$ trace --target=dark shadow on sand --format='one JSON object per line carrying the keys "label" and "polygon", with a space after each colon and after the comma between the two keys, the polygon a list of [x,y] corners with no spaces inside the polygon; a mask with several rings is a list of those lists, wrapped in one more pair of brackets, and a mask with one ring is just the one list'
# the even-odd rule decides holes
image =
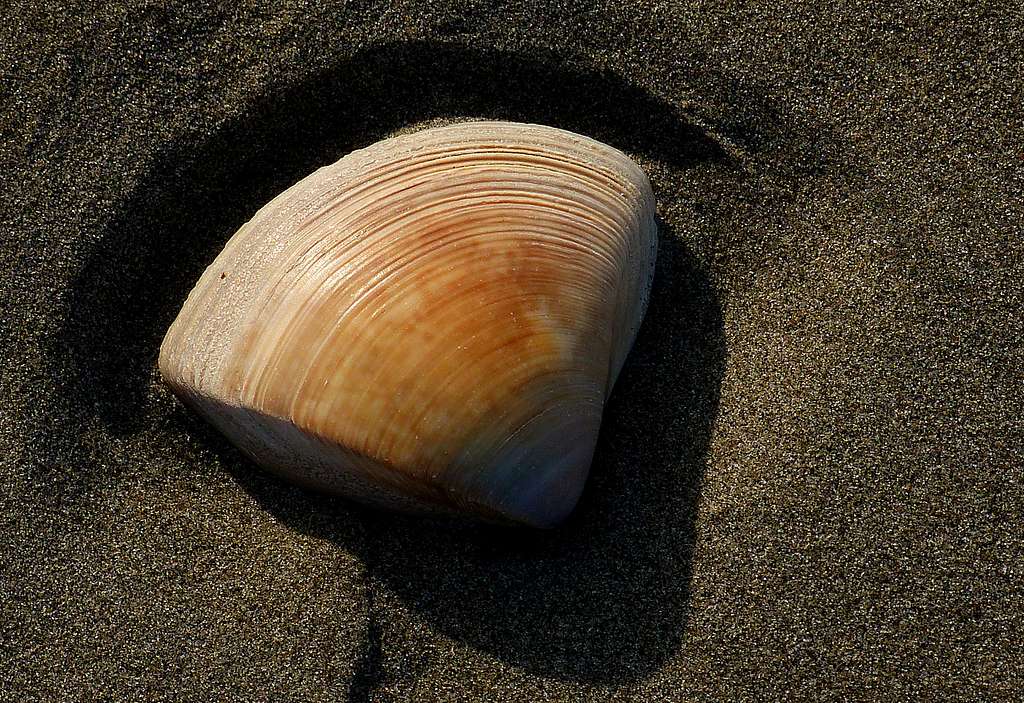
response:
{"label": "dark shadow on sand", "polygon": [[[242,486],[285,523],[361,552],[373,579],[451,636],[530,671],[566,679],[619,684],[651,675],[677,650],[684,632],[699,489],[725,361],[721,309],[709,280],[664,222],[649,313],[607,409],[591,478],[579,509],[563,527],[542,533],[427,522],[354,508],[345,502],[300,492],[254,469],[217,434],[185,412],[183,422],[218,454]],[[75,412],[68,411],[66,431],[75,433],[79,410],[99,418],[111,435],[128,436],[144,428],[153,369],[161,338],[193,284],[233,231],[273,196],[317,168],[406,125],[437,117],[487,117],[544,123],[574,130],[681,170],[706,160],[729,161],[721,146],[692,124],[685,111],[607,73],[590,70],[556,54],[526,57],[498,51],[422,42],[371,47],[304,83],[283,88],[203,141],[172,143],[111,221],[72,287],[64,327],[53,348],[53,369],[71,369],[60,377]],[[352,685],[355,701],[382,681],[380,630],[372,612],[366,654]],[[361,524],[363,538],[334,524]]]}

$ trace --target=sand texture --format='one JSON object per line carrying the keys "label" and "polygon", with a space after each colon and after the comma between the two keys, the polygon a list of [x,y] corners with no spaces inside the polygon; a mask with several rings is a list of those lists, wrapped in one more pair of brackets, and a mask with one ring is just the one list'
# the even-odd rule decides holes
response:
{"label": "sand texture", "polygon": [[[240,2],[5,3],[0,37],[0,701],[432,701],[1017,700],[1024,685],[1024,402],[1024,107],[1024,20],[1018,3],[952,3],[458,2],[451,0]],[[628,152],[649,174],[659,206],[660,249],[649,312],[607,408],[590,480],[575,516],[552,532],[510,531],[395,517],[296,489],[256,468],[172,396],[155,371],[159,342],[191,287],[231,234],[269,199],[319,167],[402,129],[466,118],[539,122],[585,134]]]}

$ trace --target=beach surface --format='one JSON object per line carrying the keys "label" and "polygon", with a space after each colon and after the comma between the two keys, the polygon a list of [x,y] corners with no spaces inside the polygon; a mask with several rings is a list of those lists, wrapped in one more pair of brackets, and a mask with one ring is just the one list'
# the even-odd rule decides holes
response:
{"label": "beach surface", "polygon": [[[0,662],[1,701],[430,701],[1017,700],[1024,685],[1024,402],[1024,107],[1024,20],[1016,3],[870,3],[536,2],[95,2],[61,11],[44,2],[9,2],[0,31]],[[585,134],[623,149],[649,173],[659,205],[661,247],[648,315],[608,405],[587,491],[570,521],[551,532],[520,531],[432,522],[373,511],[295,488],[257,469],[172,396],[155,369],[158,344],[191,287],[231,234],[272,197],[317,168],[398,131],[470,117],[544,123]]]}

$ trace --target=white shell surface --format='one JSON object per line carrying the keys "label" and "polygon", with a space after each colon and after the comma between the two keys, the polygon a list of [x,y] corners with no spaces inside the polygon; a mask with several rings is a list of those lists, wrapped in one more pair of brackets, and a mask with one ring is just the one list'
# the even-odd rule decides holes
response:
{"label": "white shell surface", "polygon": [[160,370],[173,389],[259,464],[303,484],[380,505],[413,510],[472,513],[486,519],[549,527],[563,519],[577,502],[589,470],[604,404],[642,320],[653,270],[657,239],[653,193],[644,172],[623,153],[596,141],[551,127],[503,122],[470,122],[422,131],[378,142],[310,175],[271,201],[233,236],[196,285],[161,345]]}

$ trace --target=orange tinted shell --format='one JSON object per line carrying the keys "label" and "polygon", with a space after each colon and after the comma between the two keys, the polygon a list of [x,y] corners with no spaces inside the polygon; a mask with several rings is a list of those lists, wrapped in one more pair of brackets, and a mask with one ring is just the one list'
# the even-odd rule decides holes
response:
{"label": "orange tinted shell", "polygon": [[578,500],[590,464],[605,399],[631,345],[645,308],[656,248],[653,194],[644,172],[621,152],[595,141],[547,126],[473,121],[380,141],[308,176],[273,200],[235,234],[199,281],[166,336],[160,354],[160,371],[175,390],[259,464],[301,483],[378,504],[414,510],[471,512],[485,518],[549,527],[566,516]]}

